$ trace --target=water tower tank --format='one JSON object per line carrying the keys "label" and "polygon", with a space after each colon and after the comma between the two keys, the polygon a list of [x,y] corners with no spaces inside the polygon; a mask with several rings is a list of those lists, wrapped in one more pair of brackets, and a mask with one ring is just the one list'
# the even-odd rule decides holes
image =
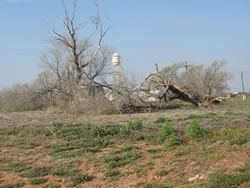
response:
{"label": "water tower tank", "polygon": [[112,60],[112,65],[115,66],[119,66],[120,64],[120,55],[116,53],[114,55],[113,53]]}

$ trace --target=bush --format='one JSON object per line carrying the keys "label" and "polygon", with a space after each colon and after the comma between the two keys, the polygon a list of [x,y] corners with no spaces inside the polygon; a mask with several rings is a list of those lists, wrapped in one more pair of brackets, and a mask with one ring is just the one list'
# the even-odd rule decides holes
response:
{"label": "bush", "polygon": [[162,170],[157,172],[156,171],[156,176],[161,177],[168,175],[168,171],[166,170]]}
{"label": "bush", "polygon": [[126,135],[130,135],[128,134],[132,131],[130,130],[138,130],[142,129],[142,121],[133,121],[129,120],[126,125],[121,127],[120,129],[120,133]]}
{"label": "bush", "polygon": [[30,179],[29,182],[33,185],[38,185],[46,183],[48,180],[49,179],[41,178],[37,178],[35,179]]}
{"label": "bush", "polygon": [[177,131],[173,128],[169,122],[167,122],[163,125],[162,130],[162,137],[171,136],[169,135],[174,135]]}
{"label": "bush", "polygon": [[71,175],[72,186],[75,186],[81,183],[86,183],[84,182],[92,181],[94,178],[94,176],[89,176],[86,174],[76,174],[72,176]]}
{"label": "bush", "polygon": [[30,170],[30,171],[21,175],[23,177],[31,177],[29,178],[38,177],[42,177],[48,175],[50,171],[50,168],[48,167],[37,167]]}
{"label": "bush", "polygon": [[191,122],[188,129],[186,131],[191,137],[197,140],[201,140],[207,138],[208,136],[208,132],[201,128],[199,124],[196,120],[195,120],[191,121]]}
{"label": "bush", "polygon": [[168,140],[168,146],[172,147],[173,146],[178,146],[182,144],[183,144],[183,139],[177,136],[173,135],[171,135]]}
{"label": "bush", "polygon": [[166,118],[160,118],[156,120],[155,123],[163,123],[170,122],[172,121]]}
{"label": "bush", "polygon": [[249,173],[246,173],[242,174],[234,175],[220,174],[214,175],[209,178],[209,180],[208,187],[211,188],[226,187],[237,187],[241,184],[250,181],[250,175]]}

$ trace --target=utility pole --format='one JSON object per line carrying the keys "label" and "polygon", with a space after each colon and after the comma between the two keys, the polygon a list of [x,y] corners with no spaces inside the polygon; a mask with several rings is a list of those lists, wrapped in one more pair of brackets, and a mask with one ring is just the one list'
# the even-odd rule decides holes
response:
{"label": "utility pole", "polygon": [[188,68],[192,65],[188,65],[188,62],[186,60],[184,63],[185,65],[184,66],[186,70],[187,73]]}
{"label": "utility pole", "polygon": [[242,85],[243,93],[245,93],[244,83],[243,72],[241,72],[241,77]]}
{"label": "utility pole", "polygon": [[243,93],[242,97],[243,101],[245,101],[247,97],[246,93],[245,92],[244,83],[243,72],[241,72],[241,77],[242,85]]}

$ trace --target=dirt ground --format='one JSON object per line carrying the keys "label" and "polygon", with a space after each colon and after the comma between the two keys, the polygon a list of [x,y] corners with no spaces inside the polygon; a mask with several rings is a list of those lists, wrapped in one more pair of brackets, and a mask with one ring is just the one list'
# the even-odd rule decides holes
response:
{"label": "dirt ground", "polygon": [[[172,149],[166,147],[166,144],[154,144],[141,141],[131,142],[125,143],[119,142],[110,147],[103,148],[100,152],[89,154],[84,154],[84,158],[78,157],[64,158],[64,153],[54,154],[51,149],[46,146],[49,144],[57,144],[61,142],[53,134],[51,139],[45,140],[41,140],[48,138],[33,132],[42,127],[49,127],[55,122],[68,124],[77,123],[89,123],[98,125],[117,124],[126,124],[127,120],[141,120],[145,127],[153,125],[156,120],[164,117],[180,123],[185,120],[193,116],[204,117],[208,114],[216,114],[217,119],[212,119],[218,126],[223,120],[223,125],[227,125],[227,121],[240,127],[241,132],[250,132],[250,123],[241,119],[249,117],[250,113],[250,105],[231,105],[213,106],[209,108],[199,109],[190,108],[174,109],[158,112],[131,114],[103,115],[77,115],[65,113],[57,113],[42,111],[0,113],[0,128],[2,132],[2,143],[0,143],[0,188],[10,187],[17,181],[21,180],[26,183],[19,187],[67,187],[69,184],[69,178],[59,177],[49,174],[42,177],[47,179],[46,185],[30,185],[30,178],[21,177],[19,173],[9,169],[8,165],[17,162],[24,163],[33,166],[31,167],[48,166],[54,168],[74,163],[73,167],[81,171],[96,177],[91,181],[77,185],[77,187],[95,188],[114,187],[120,188],[135,187],[160,187],[161,184],[170,187],[204,187],[212,174],[234,174],[238,168],[249,171],[250,167],[250,142],[240,145],[230,145],[229,141],[221,141],[216,137],[213,141],[197,142],[188,138],[186,144]],[[105,157],[114,155],[117,151],[132,145],[139,149],[135,151],[141,154],[140,158],[130,162],[124,166],[115,168],[121,175],[115,176],[105,177],[106,168]],[[24,127],[17,134],[10,132],[13,131],[12,127]],[[250,187],[249,181],[238,186],[242,188]],[[41,145],[35,145],[40,139]],[[206,120],[211,123],[211,118]],[[29,129],[25,129],[26,125]]]}

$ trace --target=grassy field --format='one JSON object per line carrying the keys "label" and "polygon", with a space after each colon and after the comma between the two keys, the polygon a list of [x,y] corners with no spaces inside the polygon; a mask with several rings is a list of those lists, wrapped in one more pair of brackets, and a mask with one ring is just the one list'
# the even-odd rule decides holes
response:
{"label": "grassy field", "polygon": [[122,115],[85,116],[60,114],[45,112],[34,112],[4,113],[0,114],[0,188],[23,187],[42,187],[46,188],[67,187],[143,187],[148,188],[181,187],[206,187],[210,188],[225,187],[250,187],[250,101],[243,102],[239,100],[234,100],[209,108],[197,110],[189,107],[164,111],[165,112]]}

